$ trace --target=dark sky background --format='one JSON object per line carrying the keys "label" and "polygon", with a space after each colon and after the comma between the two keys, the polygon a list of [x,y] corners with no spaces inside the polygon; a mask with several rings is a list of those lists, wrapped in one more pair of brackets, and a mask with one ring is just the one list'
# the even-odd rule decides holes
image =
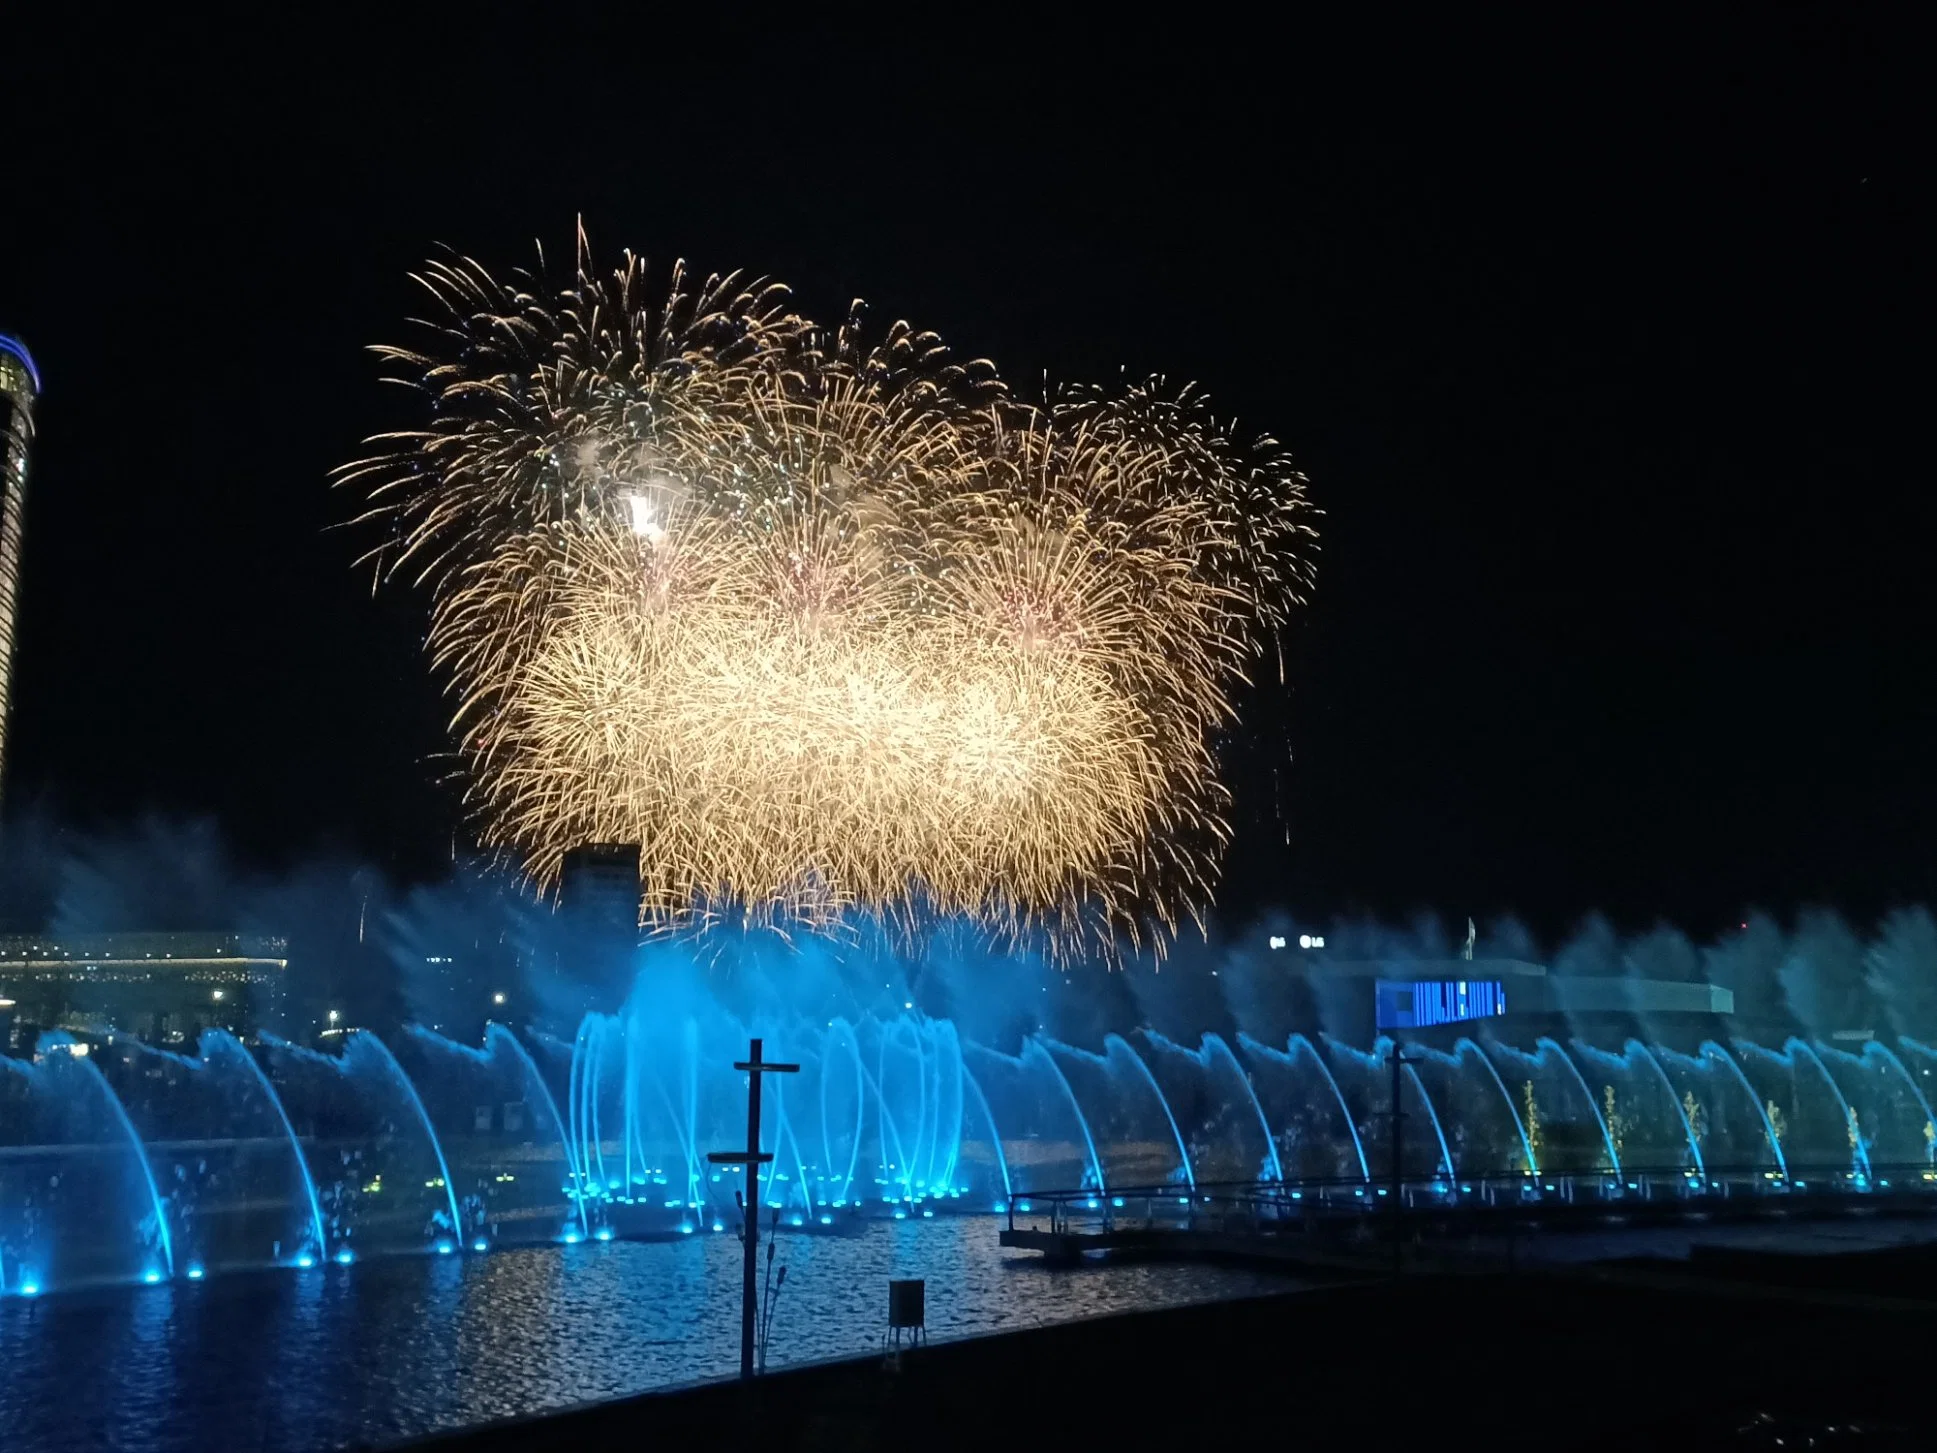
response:
{"label": "dark sky background", "polygon": [[595,24],[581,7],[438,7],[436,28],[398,8],[308,29],[259,17],[41,35],[12,21],[0,68],[8,147],[0,193],[0,325],[27,339],[46,378],[31,485],[9,798],[99,830],[151,813],[215,819],[245,864],[276,870],[326,850],[361,854],[405,880],[439,871],[458,821],[453,792],[438,783],[443,704],[418,663],[422,601],[401,590],[372,598],[325,475],[393,418],[363,345],[404,338],[411,267],[440,240],[505,267],[566,249],[580,213],[597,247],[780,275],[823,317],[858,295],[998,361],[1012,381],[1158,371],[1202,381],[1224,408],[1296,449],[1325,513],[1319,594],[1288,645],[1289,685],[1259,692],[1230,761],[1241,817],[1224,902],[1234,912],[1280,902],[1306,914],[1517,911],[1550,933],[1596,906],[1637,927],[1661,915],[1705,934],[1755,905],[1833,904],[1858,917],[1931,896],[1937,865],[1931,477],[1926,452],[1930,127],[1911,37],[1847,19],[1738,13],[1735,29],[1414,30],[1398,20],[1358,35],[1191,24],[1188,10],[1144,33],[979,20],[853,35],[669,27],[650,6]]}

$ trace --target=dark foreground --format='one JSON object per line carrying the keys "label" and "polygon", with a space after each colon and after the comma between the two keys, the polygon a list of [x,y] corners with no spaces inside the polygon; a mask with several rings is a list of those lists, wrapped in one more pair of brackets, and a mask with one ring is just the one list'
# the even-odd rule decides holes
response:
{"label": "dark foreground", "polygon": [[881,1358],[775,1373],[747,1389],[731,1382],[615,1402],[535,1420],[494,1425],[424,1444],[449,1453],[511,1453],[562,1446],[589,1452],[748,1437],[759,1448],[874,1449],[1080,1441],[1086,1446],[1150,1447],[1170,1437],[1221,1448],[1251,1437],[1282,1444],[1332,1436],[1375,1447],[1453,1440],[1460,1446],[1669,1449],[1937,1447],[1937,1251],[1927,1246],[1826,1258],[1719,1252],[1674,1265],[1640,1262],[1586,1269],[1364,1281],[1236,1302],[1121,1316],[920,1349],[892,1364]]}

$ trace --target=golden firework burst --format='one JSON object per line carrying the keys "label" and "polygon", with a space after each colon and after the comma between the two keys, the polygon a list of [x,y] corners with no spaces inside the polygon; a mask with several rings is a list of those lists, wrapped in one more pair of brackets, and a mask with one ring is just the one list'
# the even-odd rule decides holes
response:
{"label": "golden firework burst", "polygon": [[632,254],[606,278],[590,267],[582,240],[570,284],[549,292],[533,274],[501,282],[470,259],[443,259],[417,276],[441,309],[426,348],[377,350],[431,405],[427,428],[375,438],[379,453],[339,471],[383,533],[371,557],[384,577],[404,572],[432,588],[429,652],[456,700],[453,728],[481,838],[550,886],[572,847],[617,841],[641,846],[641,925],[675,931],[728,911],[757,921],[826,923],[856,911],[908,925],[931,913],[962,915],[1069,950],[1157,930],[1157,943],[1209,900],[1227,830],[1213,741],[1233,720],[1233,696],[1307,589],[1315,538],[1305,480],[1274,441],[1236,442],[1193,387],[1069,388],[1033,406],[1014,401],[988,363],[957,364],[936,337],[899,324],[869,343],[854,312],[831,336],[792,312],[779,285],[715,276],[696,289],[678,267],[661,295]]}

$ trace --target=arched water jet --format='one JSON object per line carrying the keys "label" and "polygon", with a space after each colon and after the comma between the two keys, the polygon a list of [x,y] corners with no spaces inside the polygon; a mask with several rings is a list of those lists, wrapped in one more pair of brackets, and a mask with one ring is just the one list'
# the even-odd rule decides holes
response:
{"label": "arched water jet", "polygon": [[1527,1130],[1526,1124],[1491,1059],[1471,1037],[1463,1037],[1455,1042],[1455,1054],[1462,1047],[1472,1050],[1474,1056],[1492,1079],[1508,1109],[1522,1145],[1527,1176],[1538,1176],[1540,1171]]}
{"label": "arched water jet", "polygon": [[1264,1135],[1270,1178],[1281,1183],[1285,1178],[1275,1139],[1266,1115],[1248,1076],[1243,1069],[1227,1042],[1219,1034],[1207,1033],[1202,1037],[1201,1043],[1207,1053],[1214,1052],[1222,1056],[1237,1081],[1244,1089]]}
{"label": "arched water jet", "polygon": [[1066,1076],[1054,1057],[1038,1039],[1033,1036],[1024,1043],[1022,1057],[1026,1062],[1032,1051],[1045,1063],[1061,1088],[1076,1119],[1078,1127],[1083,1135],[1095,1188],[1102,1189],[1105,1183],[1100,1160],[1088,1122]]}
{"label": "arched water jet", "polygon": [[571,1198],[583,1233],[590,1235],[589,1221],[583,1203],[583,1177],[574,1158],[564,1124],[554,1098],[530,1054],[514,1033],[493,1021],[486,1029],[486,1043],[503,1042],[523,1066],[529,1084],[534,1088],[548,1112],[557,1134],[573,1194]]}
{"label": "arched water jet", "polygon": [[[91,1058],[74,1056],[70,1050],[69,1059],[77,1059],[83,1075],[96,1085],[128,1141],[148,1192],[157,1229],[157,1237],[168,1278],[174,1275],[173,1240],[164,1204],[145,1149],[121,1100]],[[59,1048],[61,1041],[57,1039],[51,1047]],[[65,1040],[70,1047],[74,1041]]]}
{"label": "arched water jet", "polygon": [[1606,1120],[1589,1086],[1577,1066],[1559,1043],[1550,1037],[1542,1036],[1536,1040],[1536,1049],[1551,1049],[1568,1068],[1581,1090],[1594,1120],[1602,1135],[1612,1172],[1617,1177],[1622,1174],[1619,1156]]}
{"label": "arched water jet", "polygon": [[1663,1086],[1682,1126],[1698,1177],[1706,1181],[1705,1164],[1694,1129],[1680,1098],[1675,1093],[1673,1085],[1659,1059],[1651,1048],[1638,1039],[1629,1038],[1624,1045],[1624,1051],[1636,1051],[1651,1065]]}
{"label": "arched water jet", "polygon": [[1329,1086],[1344,1118],[1363,1177],[1369,1185],[1371,1178],[1369,1162],[1352,1112],[1332,1071],[1311,1041],[1302,1034],[1294,1034],[1288,1042],[1288,1050],[1294,1059],[1300,1045],[1316,1065]]}
{"label": "arched water jet", "polygon": [[1872,1041],[1865,1045],[1865,1054],[1874,1051],[1882,1057],[1904,1081],[1921,1109],[1925,1119],[1926,1158],[1937,1157],[1937,1114],[1933,1114],[1931,1104],[1898,1055],[1887,1046],[1878,1041]]}
{"label": "arched water jet", "polygon": [[404,1091],[428,1138],[438,1165],[451,1215],[452,1237],[462,1238],[464,1229],[448,1165],[429,1116],[416,1089],[388,1046],[372,1032],[355,1030],[353,1045],[369,1044]]}
{"label": "arched water jet", "polygon": [[1853,1170],[1859,1169],[1866,1180],[1871,1176],[1871,1166],[1867,1148],[1861,1134],[1860,1122],[1845,1095],[1814,1048],[1799,1038],[1793,1036],[1784,1044],[1784,1050],[1793,1056],[1798,1052],[1807,1054],[1843,1112],[1848,1127]]}
{"label": "arched water jet", "polygon": [[990,1133],[992,1146],[1002,1180],[1005,1203],[1013,1197],[1012,1185],[1000,1128],[996,1122],[985,1094],[964,1060],[962,1067],[962,1077],[965,1087],[972,1092],[981,1109]]}
{"label": "arched water jet", "polygon": [[1780,1174],[1786,1183],[1789,1179],[1786,1160],[1778,1137],[1760,1097],[1735,1059],[1715,1040],[1702,1041],[1698,1049],[1702,1055],[1717,1058],[1730,1069],[1746,1094],[1761,1121]]}
{"label": "arched water jet", "polygon": [[204,1061],[208,1059],[211,1046],[221,1048],[245,1063],[257,1083],[266,1095],[288,1140],[308,1202],[315,1254],[319,1259],[328,1252],[327,1239],[320,1201],[306,1157],[280,1097],[269,1078],[246,1048],[225,1030],[214,1029],[204,1032],[201,1051]]}
{"label": "arched water jet", "polygon": [[1195,1173],[1187,1147],[1167,1099],[1148,1066],[1134,1048],[1120,1035],[1112,1034],[1106,1036],[1104,1041],[1106,1053],[1112,1044],[1119,1046],[1127,1053],[1158,1100],[1177,1146],[1181,1166],[1188,1185],[1195,1189]]}
{"label": "arched water jet", "polygon": [[1442,1166],[1448,1179],[1456,1178],[1458,1173],[1455,1167],[1439,1116],[1425,1085],[1412,1062],[1404,1062],[1403,1067],[1412,1082],[1421,1102],[1425,1107],[1440,1149]]}

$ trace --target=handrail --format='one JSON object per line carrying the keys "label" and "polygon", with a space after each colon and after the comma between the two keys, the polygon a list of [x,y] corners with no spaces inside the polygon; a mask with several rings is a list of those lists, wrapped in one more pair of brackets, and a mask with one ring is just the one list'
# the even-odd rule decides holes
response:
{"label": "handrail", "polygon": [[[1401,1193],[1428,1193],[1440,1204],[1495,1200],[1494,1192],[1511,1191],[1516,1202],[1557,1194],[1569,1201],[1583,1187],[1607,1202],[1627,1201],[1635,1191],[1647,1198],[1663,1186],[1674,1186],[1680,1198],[1722,1199],[1731,1185],[1753,1187],[1752,1194],[1789,1195],[1796,1191],[1857,1195],[1915,1191],[1937,1199],[1937,1166],[1922,1162],[1872,1165],[1866,1173],[1847,1164],[1789,1165],[1783,1173],[1761,1163],[1704,1167],[1624,1165],[1620,1173],[1605,1170],[1449,1176],[1443,1173],[1407,1177],[1398,1182]],[[1158,1204],[1175,1204],[1187,1214],[1202,1206],[1266,1207],[1283,1211],[1313,1195],[1327,1210],[1342,1205],[1367,1211],[1389,1205],[1387,1184],[1370,1188],[1360,1176],[1328,1176],[1230,1182],[1167,1183],[1014,1191],[1005,1204],[1009,1228],[1015,1229],[1017,1216],[1051,1215],[1052,1223],[1065,1222],[1074,1209],[1109,1213],[1128,1209],[1128,1202],[1144,1201],[1146,1214]],[[1349,1192],[1334,1199],[1327,1192]]]}

